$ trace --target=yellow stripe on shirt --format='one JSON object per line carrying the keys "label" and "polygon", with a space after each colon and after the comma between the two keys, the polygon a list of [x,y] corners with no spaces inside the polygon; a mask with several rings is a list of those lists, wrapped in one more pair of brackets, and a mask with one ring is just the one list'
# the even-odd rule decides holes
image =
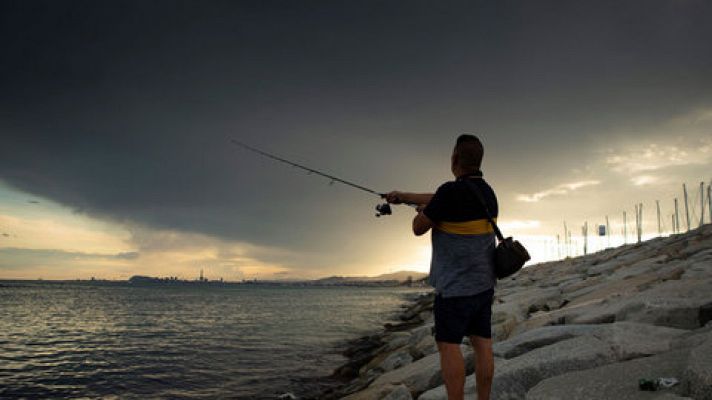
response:
{"label": "yellow stripe on shirt", "polygon": [[[435,228],[444,232],[448,233],[465,235],[466,234],[482,234],[493,233],[494,231],[491,225],[487,219],[480,219],[461,222],[440,222],[435,225]],[[496,223],[496,218],[494,220]]]}

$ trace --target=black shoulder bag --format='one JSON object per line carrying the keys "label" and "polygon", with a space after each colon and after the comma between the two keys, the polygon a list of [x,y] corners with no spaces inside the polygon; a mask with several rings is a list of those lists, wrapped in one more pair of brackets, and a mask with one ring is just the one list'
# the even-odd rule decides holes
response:
{"label": "black shoulder bag", "polygon": [[528,252],[522,244],[511,237],[505,238],[494,221],[489,210],[484,197],[478,187],[474,183],[464,180],[468,187],[482,205],[490,225],[491,224],[499,242],[495,250],[495,274],[499,280],[512,275],[521,269],[527,261],[531,258]]}

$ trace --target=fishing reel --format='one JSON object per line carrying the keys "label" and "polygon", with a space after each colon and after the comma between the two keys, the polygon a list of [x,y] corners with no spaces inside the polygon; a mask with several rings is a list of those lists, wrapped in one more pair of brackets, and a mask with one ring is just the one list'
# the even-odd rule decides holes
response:
{"label": "fishing reel", "polygon": [[378,204],[375,208],[377,212],[375,215],[376,217],[380,217],[384,215],[391,215],[392,211],[389,203],[383,203],[382,204]]}

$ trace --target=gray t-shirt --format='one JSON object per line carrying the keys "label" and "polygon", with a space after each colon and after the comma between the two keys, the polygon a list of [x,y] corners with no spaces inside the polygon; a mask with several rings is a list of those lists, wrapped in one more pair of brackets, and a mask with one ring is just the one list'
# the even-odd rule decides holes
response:
{"label": "gray t-shirt", "polygon": [[484,196],[491,214],[496,218],[498,211],[496,196],[490,186],[478,175],[462,177],[455,181],[443,184],[436,192],[431,201],[423,212],[434,224],[432,231],[432,255],[429,282],[442,297],[468,296],[477,294],[495,287],[496,277],[494,273],[494,254],[496,239],[491,226],[486,219],[484,209],[471,192],[464,179],[471,179],[470,184],[476,184]]}

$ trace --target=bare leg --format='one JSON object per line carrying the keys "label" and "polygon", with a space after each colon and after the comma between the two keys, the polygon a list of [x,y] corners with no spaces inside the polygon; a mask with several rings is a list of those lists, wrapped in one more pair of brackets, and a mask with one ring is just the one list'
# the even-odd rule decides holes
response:
{"label": "bare leg", "polygon": [[448,400],[464,400],[464,393],[465,371],[464,359],[459,344],[443,342],[437,342],[438,349],[440,354],[440,360],[442,373],[448,396]]}
{"label": "bare leg", "polygon": [[494,372],[494,364],[492,346],[492,339],[475,336],[469,336],[471,343],[475,352],[475,365],[476,385],[478,397],[476,398],[479,400],[490,400],[490,395]]}

